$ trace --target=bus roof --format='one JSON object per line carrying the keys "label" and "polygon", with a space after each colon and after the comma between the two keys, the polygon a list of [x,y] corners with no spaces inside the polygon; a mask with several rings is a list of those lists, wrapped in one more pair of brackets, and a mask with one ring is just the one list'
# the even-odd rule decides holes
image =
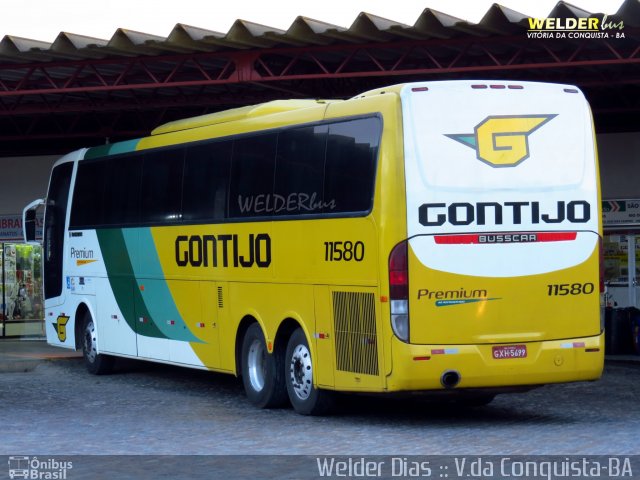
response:
{"label": "bus roof", "polygon": [[[404,86],[409,84],[407,83],[400,84],[396,84],[366,91],[351,98],[356,99],[378,95],[382,95],[386,93],[395,93],[399,94]],[[424,83],[423,81],[418,83]]]}
{"label": "bus roof", "polygon": [[314,100],[306,99],[304,100],[276,100],[260,104],[241,107],[176,121],[167,123],[158,127],[151,132],[151,135],[159,135],[183,130],[235,121],[247,118],[253,118],[278,113],[314,107],[341,100]]}

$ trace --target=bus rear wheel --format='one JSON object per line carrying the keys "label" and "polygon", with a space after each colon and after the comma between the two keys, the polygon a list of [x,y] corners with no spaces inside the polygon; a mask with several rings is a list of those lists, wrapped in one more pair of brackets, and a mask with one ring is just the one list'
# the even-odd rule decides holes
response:
{"label": "bus rear wheel", "polygon": [[315,388],[313,381],[313,362],[306,337],[302,329],[298,328],[294,331],[289,340],[286,353],[286,386],[290,401],[295,411],[300,414],[307,415],[321,415],[326,413],[333,407],[333,397],[332,392]]}
{"label": "bus rear wheel", "polygon": [[82,343],[83,355],[86,367],[89,373],[97,375],[107,374],[112,371],[114,362],[114,357],[97,353],[97,335],[96,326],[88,310],[83,316],[82,325]]}
{"label": "bus rear wheel", "polygon": [[284,368],[282,355],[277,348],[270,354],[267,349],[265,338],[259,323],[253,323],[247,330],[244,337],[242,347],[242,376],[244,388],[249,401],[254,405],[260,408],[271,408],[283,406],[286,401],[286,389],[283,376]]}

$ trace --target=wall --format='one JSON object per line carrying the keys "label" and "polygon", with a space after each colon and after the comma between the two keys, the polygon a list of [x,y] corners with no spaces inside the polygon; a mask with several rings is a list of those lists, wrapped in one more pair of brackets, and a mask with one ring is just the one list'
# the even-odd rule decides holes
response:
{"label": "wall", "polygon": [[603,199],[640,198],[640,131],[631,133],[609,134],[602,134],[597,136],[600,164]]}
{"label": "wall", "polygon": [[0,215],[7,214],[21,214],[24,207],[33,200],[45,196],[50,172],[53,164],[60,156],[16,157],[0,158]]}

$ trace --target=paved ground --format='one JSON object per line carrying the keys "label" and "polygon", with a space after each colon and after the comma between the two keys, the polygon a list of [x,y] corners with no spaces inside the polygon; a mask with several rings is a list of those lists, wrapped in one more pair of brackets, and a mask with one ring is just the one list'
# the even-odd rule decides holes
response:
{"label": "paved ground", "polygon": [[78,358],[81,354],[78,352],[54,347],[47,345],[43,339],[32,338],[19,340],[7,339],[0,339],[0,373],[15,372],[25,372],[33,370],[36,366],[44,361],[55,360],[69,358]]}
{"label": "paved ground", "polygon": [[337,413],[330,417],[314,418],[299,416],[289,409],[257,410],[247,403],[239,380],[229,376],[138,362],[125,362],[114,375],[97,377],[87,374],[80,358],[59,358],[39,364],[29,372],[7,372],[0,374],[1,433],[0,455],[169,454],[437,455],[600,454],[640,454],[640,364],[608,363],[603,378],[600,382],[550,386],[526,393],[499,396],[490,406],[472,409],[435,406],[423,401],[402,401],[351,396],[343,400]]}

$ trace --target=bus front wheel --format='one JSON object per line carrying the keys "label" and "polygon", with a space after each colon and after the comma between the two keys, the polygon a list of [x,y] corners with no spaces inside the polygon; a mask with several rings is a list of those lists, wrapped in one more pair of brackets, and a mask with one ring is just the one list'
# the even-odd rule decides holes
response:
{"label": "bus front wheel", "polygon": [[114,361],[114,357],[97,353],[97,335],[96,326],[88,310],[84,315],[82,326],[82,343],[83,355],[87,369],[91,374],[100,375],[110,373],[113,367]]}
{"label": "bus front wheel", "polygon": [[313,363],[307,339],[301,328],[294,331],[289,340],[286,353],[286,366],[285,370],[287,390],[291,404],[296,412],[305,415],[321,415],[328,412],[331,408],[333,403],[333,397],[332,392],[315,388],[313,384]]}
{"label": "bus front wheel", "polygon": [[249,401],[254,405],[260,408],[272,408],[282,406],[286,401],[286,389],[283,376],[284,367],[282,355],[276,348],[271,355],[267,349],[264,335],[259,323],[253,323],[247,330],[243,340],[242,349],[242,376],[244,388]]}

